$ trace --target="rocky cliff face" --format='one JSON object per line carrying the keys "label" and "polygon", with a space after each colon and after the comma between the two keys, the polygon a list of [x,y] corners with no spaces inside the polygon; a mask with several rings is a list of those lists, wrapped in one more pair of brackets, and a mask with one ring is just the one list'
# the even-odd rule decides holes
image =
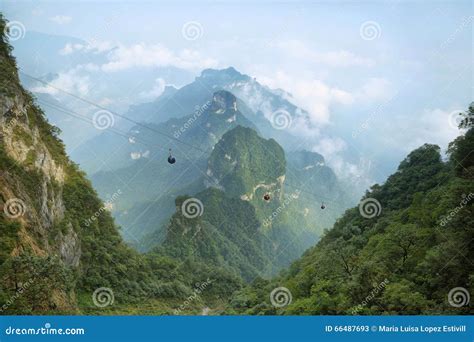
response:
{"label": "rocky cliff face", "polygon": [[225,91],[219,91],[214,93],[213,98],[212,105],[212,109],[215,113],[219,114],[223,113],[227,111],[231,111],[236,112],[237,110],[237,100],[235,96],[229,92]]}
{"label": "rocky cliff face", "polygon": [[[21,87],[15,62],[10,54],[11,48],[5,41],[5,23],[0,15],[0,103],[0,312],[28,313],[35,310],[47,311],[52,310],[74,312],[78,309],[76,294],[79,289],[89,291],[104,282],[112,283],[102,277],[101,265],[110,264],[103,259],[105,254],[129,253],[121,243],[118,232],[109,214],[101,212],[102,204],[81,171],[70,161],[65,152],[63,143],[57,138],[59,130],[48,123],[42,111],[35,103],[31,95]],[[100,213],[100,217],[91,226],[83,224],[96,213]],[[30,290],[18,295],[18,289],[22,289],[23,284],[30,284]],[[96,276],[92,278],[87,273],[92,273]],[[114,270],[108,265],[108,270]]]}
{"label": "rocky cliff face", "polygon": [[[0,136],[2,147],[7,157],[11,158],[16,164],[27,172],[33,173],[42,181],[36,187],[34,197],[30,196],[29,190],[24,187],[12,170],[2,170],[2,184],[1,191],[4,202],[4,212],[9,210],[5,203],[16,199],[24,208],[24,221],[31,223],[41,236],[46,236],[46,230],[64,218],[64,206],[62,198],[62,188],[65,178],[64,167],[52,157],[51,153],[42,138],[38,128],[29,119],[28,113],[36,110],[30,99],[24,96],[20,90],[13,96],[6,96],[2,94],[0,101]],[[45,250],[49,248],[47,239],[43,243]]]}
{"label": "rocky cliff face", "polygon": [[279,198],[282,192],[282,188],[285,177],[285,171],[286,163],[283,149],[276,141],[263,139],[252,129],[239,126],[223,135],[222,139],[217,143],[209,159],[207,174],[215,179],[215,183],[220,185],[225,191],[228,196],[239,198],[250,201],[258,197],[258,202],[261,202],[261,198],[267,193],[274,197]]}
{"label": "rocky cliff face", "polygon": [[[55,131],[53,127],[48,125],[41,116],[41,111],[35,106],[31,97],[20,86],[13,62],[3,48],[0,60],[2,67],[2,86],[0,94],[0,208],[2,208],[2,218],[0,223],[3,232],[6,226],[13,225],[17,227],[16,237],[3,252],[12,257],[20,257],[26,254],[41,258],[55,256],[67,267],[78,268],[81,254],[81,243],[71,223],[66,220],[63,196],[63,188],[66,177],[65,167],[67,162],[63,153],[57,154],[61,144],[52,137],[43,135],[45,130]],[[51,291],[50,304],[57,308],[74,306],[72,296],[64,291]],[[60,230],[56,229],[59,225],[63,226]],[[54,152],[57,156],[53,157]]]}

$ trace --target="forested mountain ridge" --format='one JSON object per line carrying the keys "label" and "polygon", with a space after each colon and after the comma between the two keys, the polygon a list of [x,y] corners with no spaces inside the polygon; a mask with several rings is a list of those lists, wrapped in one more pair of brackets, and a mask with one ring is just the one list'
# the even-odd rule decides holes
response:
{"label": "forested mountain ridge", "polygon": [[[103,304],[102,299],[114,310],[118,307],[122,308],[130,303],[159,301],[154,313],[171,313],[175,306],[168,303],[179,301],[193,293],[194,284],[205,281],[210,273],[206,266],[193,263],[179,263],[163,256],[141,255],[125,245],[110,215],[81,170],[65,155],[63,143],[57,138],[58,129],[47,122],[43,113],[29,93],[20,86],[15,60],[11,57],[11,47],[6,43],[5,30],[5,21],[0,17],[0,117],[0,204],[2,209],[0,217],[0,310],[2,314],[83,313],[105,313],[104,309],[95,303]],[[220,270],[216,267],[213,271],[215,284],[208,292],[215,295],[229,294],[234,288],[231,280],[226,279],[220,288],[219,279]]]}
{"label": "forested mountain ridge", "polygon": [[[103,154],[111,154],[105,150],[121,146],[114,156],[122,161],[114,163],[122,166],[112,170],[102,170],[91,176],[92,181],[99,193],[103,196],[114,193],[123,181],[131,180],[128,184],[130,190],[115,200],[116,219],[135,240],[140,240],[157,229],[161,223],[167,221],[173,211],[175,197],[184,194],[188,191],[199,191],[204,189],[204,183],[208,177],[199,170],[206,170],[206,162],[214,146],[225,132],[239,126],[255,128],[253,124],[241,114],[235,96],[225,91],[217,91],[190,114],[184,117],[171,119],[158,125],[146,124],[150,129],[140,126],[134,127],[130,132],[130,140],[124,142],[123,137],[114,136],[115,144],[105,144]],[[169,148],[178,162],[172,167],[162,167],[168,152]],[[168,185],[173,182],[179,175],[179,183],[172,187]],[[187,144],[178,143],[166,136],[171,136]],[[145,210],[147,214],[140,221],[136,220]],[[164,136],[155,132],[165,132]],[[166,194],[162,194],[164,189],[168,190]],[[188,146],[197,147],[190,150]],[[103,159],[110,163],[111,159]],[[146,210],[150,206],[154,210]]]}
{"label": "forested mountain ridge", "polygon": [[[286,167],[285,155],[281,146],[273,139],[265,140],[250,128],[238,126],[223,135],[213,150],[208,162],[207,174],[210,180],[207,184],[207,189],[189,197],[178,197],[176,201],[176,211],[165,229],[160,230],[157,234],[165,237],[152,237],[155,241],[162,240],[162,244],[153,251],[181,260],[193,260],[230,269],[245,281],[251,281],[258,277],[268,278],[295,259],[312,243],[317,240],[317,232],[310,222],[306,221],[304,214],[297,210],[299,192],[291,189],[287,193],[284,187]],[[196,215],[187,215],[187,208],[196,210]]]}
{"label": "forested mountain ridge", "polygon": [[[269,261],[269,257],[275,247],[262,237],[261,241],[253,234],[259,234],[260,222],[251,218],[255,211],[251,204],[243,200],[224,197],[220,190],[210,188],[203,193],[203,200],[207,207],[207,216],[202,218],[216,227],[222,215],[239,218],[233,220],[225,232],[210,231],[208,236],[196,241],[197,247],[208,247],[207,241],[216,241],[218,253],[205,254],[198,258],[179,259],[173,252],[174,244],[163,243],[167,253],[156,251],[141,256],[124,243],[105,204],[100,200],[82,171],[65,155],[63,143],[57,138],[58,129],[50,125],[30,94],[21,87],[11,50],[3,34],[0,46],[1,89],[0,98],[1,109],[0,180],[1,208],[0,227],[1,233],[0,299],[3,314],[54,313],[58,314],[97,313],[171,313],[193,294],[197,283],[210,283],[204,296],[212,300],[224,301],[247,280],[254,278]],[[225,95],[224,102],[234,107],[233,97]],[[96,303],[101,297],[108,301],[104,308]],[[228,243],[230,237],[239,243],[238,249]],[[203,297],[199,297],[188,310],[202,303]],[[229,257],[223,262],[222,251],[229,252]],[[276,144],[282,158],[280,162],[284,169],[284,155]],[[4,32],[5,22],[1,20],[0,31]],[[240,225],[244,221],[250,224],[244,227]],[[222,107],[216,106],[213,110],[220,111]],[[239,205],[241,210],[234,212]],[[244,128],[239,126],[237,132]]]}
{"label": "forested mountain ridge", "polygon": [[[473,314],[473,309],[465,293],[473,293],[474,287],[474,188],[474,108],[471,104],[460,126],[468,131],[450,144],[448,162],[442,162],[439,147],[434,145],[425,145],[409,154],[396,171],[383,185],[374,185],[366,194],[358,207],[348,210],[321,239],[316,246],[310,249],[286,271],[279,278],[269,281],[257,279],[253,285],[235,293],[227,313],[268,314],[437,314]],[[271,305],[269,295],[276,286],[285,286],[291,295],[286,295],[283,307],[279,308]]]}
{"label": "forested mountain ridge", "polygon": [[[236,125],[220,138],[209,159],[201,161],[218,180],[204,185],[185,188],[203,203],[204,211],[197,215],[192,211],[185,216],[182,208],[189,196],[178,197],[174,203],[177,209],[168,226],[161,246],[146,254],[139,254],[124,243],[106,205],[99,198],[85,175],[65,154],[63,143],[57,138],[59,131],[49,123],[31,95],[20,84],[15,63],[5,37],[5,21],[0,17],[0,296],[0,313],[5,314],[144,314],[199,313],[202,305],[210,306],[212,313],[252,314],[473,314],[472,304],[454,305],[452,291],[460,288],[473,294],[474,140],[474,107],[470,107],[462,124],[467,131],[450,145],[448,162],[443,161],[438,146],[425,145],[409,154],[397,171],[383,184],[372,187],[359,206],[348,210],[314,247],[310,249],[277,278],[266,280],[261,278],[273,273],[265,265],[281,267],[298,256],[303,245],[292,252],[285,250],[285,242],[294,242],[293,226],[307,226],[306,207],[302,212],[299,204],[308,188],[320,186],[322,192],[331,189],[333,175],[317,155],[304,152],[287,156],[276,142],[259,137],[255,130]],[[287,182],[289,171],[311,180],[311,169],[324,172],[326,182],[302,183],[290,190]],[[291,295],[287,306],[280,307],[269,301],[272,291],[281,286],[287,287]],[[211,108],[216,115],[222,114],[222,103],[232,112],[236,102],[225,92]],[[196,287],[200,288],[206,283],[206,291],[197,296]],[[303,242],[306,237],[302,233],[298,238]],[[238,158],[243,165],[232,164]]]}

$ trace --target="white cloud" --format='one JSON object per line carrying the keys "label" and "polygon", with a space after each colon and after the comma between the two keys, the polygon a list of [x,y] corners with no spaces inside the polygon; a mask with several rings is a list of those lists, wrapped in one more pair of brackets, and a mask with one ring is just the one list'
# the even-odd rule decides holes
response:
{"label": "white cloud", "polygon": [[67,24],[71,22],[72,18],[72,17],[65,15],[57,15],[53,17],[48,18],[52,21],[60,25]]}
{"label": "white cloud", "polygon": [[158,44],[147,44],[141,43],[128,46],[121,44],[108,41],[100,41],[92,38],[87,44],[73,43],[68,43],[58,52],[62,55],[69,55],[78,52],[92,53],[96,54],[106,52],[107,63],[95,66],[106,72],[115,72],[129,69],[137,67],[166,67],[171,66],[183,69],[196,71],[208,68],[214,68],[218,66],[218,62],[214,59],[208,57],[204,57],[199,51],[190,49],[184,49],[178,52],[173,51],[162,45]]}
{"label": "white cloud", "polygon": [[101,53],[110,50],[116,46],[115,44],[109,41],[100,41],[93,39],[85,44],[77,43],[68,43],[58,52],[62,55],[69,55],[73,53],[81,51],[84,52]]}
{"label": "white cloud", "polygon": [[333,138],[325,137],[318,141],[318,143],[313,147],[313,151],[315,151],[321,154],[327,158],[329,159],[334,155],[345,150],[347,148],[347,144],[346,143],[343,139],[339,138]]}
{"label": "white cloud", "polygon": [[139,95],[140,98],[146,101],[155,99],[159,97],[163,92],[165,90],[166,84],[163,78],[157,78],[152,88],[148,91],[141,92]]}
{"label": "white cloud", "polygon": [[309,116],[310,123],[314,125],[321,124],[326,124],[330,122],[330,106],[333,104],[342,104],[346,105],[354,103],[354,96],[350,93],[344,90],[329,85],[319,80],[304,79],[291,76],[284,72],[280,71],[275,73],[273,77],[267,77],[263,76],[256,78],[261,82],[271,88],[281,88],[286,90],[293,94],[292,102],[309,112]]}
{"label": "white cloud", "polygon": [[371,67],[375,65],[375,63],[372,59],[358,56],[351,52],[346,50],[342,50],[323,52],[316,51],[312,49],[304,42],[297,40],[289,40],[285,41],[280,41],[271,45],[277,48],[283,50],[288,54],[294,57],[305,59],[306,61],[325,65],[331,67],[349,67],[354,66]]}
{"label": "white cloud", "polygon": [[354,95],[357,101],[364,103],[370,103],[380,101],[386,101],[390,99],[395,95],[395,91],[390,81],[383,78],[369,78],[367,82],[360,89],[356,91]]}
{"label": "white cloud", "polygon": [[309,124],[315,127],[319,125],[329,124],[331,121],[331,107],[335,105],[365,105],[390,100],[396,93],[391,83],[387,80],[383,78],[370,78],[358,88],[349,90],[345,90],[331,85],[318,79],[309,79],[308,77],[292,75],[282,71],[279,71],[270,76],[260,76],[256,79],[263,84],[271,88],[281,88],[291,93],[293,97],[288,99],[289,101],[309,112]]}
{"label": "white cloud", "polygon": [[321,139],[313,146],[312,151],[323,155],[327,163],[341,180],[350,186],[351,192],[358,195],[375,183],[371,176],[373,166],[371,160],[361,156],[358,158],[358,162],[348,162],[343,154],[347,154],[348,145],[344,139],[337,137],[333,138],[325,137]]}
{"label": "white cloud", "polygon": [[177,53],[159,44],[148,45],[143,43],[128,46],[120,45],[108,54],[109,62],[101,66],[103,71],[112,72],[138,67],[161,67],[172,66],[188,70],[198,70],[206,68],[217,67],[217,61],[211,58],[203,57],[197,50],[184,49]]}
{"label": "white cloud", "polygon": [[45,93],[49,94],[54,95],[58,94],[59,90],[58,89],[76,94],[83,96],[88,94],[90,85],[90,80],[88,76],[82,76],[78,74],[77,70],[72,69],[68,71],[63,73],[59,73],[57,77],[53,80],[49,82],[51,85],[43,85],[37,86],[32,88],[31,91],[39,93]]}
{"label": "white cloud", "polygon": [[[451,119],[450,115],[455,108],[451,110],[438,109],[426,109],[416,115],[406,115],[393,117],[390,121],[390,126],[387,122],[383,131],[391,133],[381,135],[388,144],[406,153],[410,152],[426,143],[436,144],[445,150],[449,143],[462,133],[462,132],[449,123]],[[395,130],[391,127],[399,127]]]}

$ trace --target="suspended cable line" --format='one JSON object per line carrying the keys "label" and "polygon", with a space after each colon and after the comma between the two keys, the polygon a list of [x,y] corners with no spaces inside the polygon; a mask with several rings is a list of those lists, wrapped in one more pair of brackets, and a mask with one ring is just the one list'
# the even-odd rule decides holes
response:
{"label": "suspended cable line", "polygon": [[[76,118],[92,125],[94,125],[94,121],[80,114],[51,102],[41,99],[36,99],[41,103],[51,108],[59,111],[69,116]],[[136,137],[127,133],[112,127],[108,127],[107,130],[118,135],[128,139],[132,138],[136,141],[145,146],[151,148],[158,148],[164,150],[164,147],[152,144],[148,142],[144,142],[141,138],[139,139]]]}
{"label": "suspended cable line", "polygon": [[50,83],[30,75],[20,70],[19,72],[27,77],[39,82],[45,85],[70,96],[74,98],[96,107],[102,110],[104,110],[112,114],[143,128],[147,129],[155,133],[166,137],[196,150],[198,150],[204,153],[209,152],[198,147],[186,142],[174,137],[174,136],[157,130],[149,126],[132,119],[131,119],[124,115],[118,113],[98,104],[67,91],[59,88],[55,86]]}
{"label": "suspended cable line", "polygon": [[[32,79],[70,96],[102,110],[104,110],[136,125],[144,128],[194,149],[198,150],[206,154],[208,151],[202,149],[166,133],[161,132],[155,129],[137,121],[129,118],[123,115],[110,110],[105,107],[86,99],[72,93],[59,88],[50,83],[30,75],[20,70],[20,73]],[[37,99],[37,100],[52,108],[72,117],[74,117],[90,124],[94,125],[94,120],[88,118],[69,109],[43,99]],[[116,134],[128,139],[132,138],[143,145],[154,149],[158,148],[164,150],[164,147],[153,144],[139,139],[135,136],[112,127],[108,127],[107,129]],[[326,202],[338,204],[331,199],[302,189],[296,185],[285,183],[286,186],[291,187],[304,193],[309,194],[319,199],[324,199]],[[170,155],[167,161],[172,165],[175,161],[174,157]],[[320,208],[325,209],[324,201]]]}

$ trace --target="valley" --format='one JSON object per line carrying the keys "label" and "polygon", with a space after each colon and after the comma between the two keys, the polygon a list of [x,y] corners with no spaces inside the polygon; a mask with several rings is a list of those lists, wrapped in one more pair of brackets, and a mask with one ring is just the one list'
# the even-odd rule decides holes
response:
{"label": "valley", "polygon": [[46,96],[38,97],[24,88],[6,33],[6,20],[0,15],[0,206],[0,293],[1,313],[11,315],[51,314],[68,315],[366,315],[473,314],[470,305],[452,305],[452,289],[473,290],[474,168],[474,105],[459,114],[460,135],[451,142],[445,156],[438,145],[425,143],[408,154],[385,182],[374,184],[361,195],[355,185],[340,177],[323,156],[300,136],[296,125],[282,126],[307,120],[309,113],[293,104],[290,95],[280,89],[271,89],[232,68],[204,70],[191,82],[181,87],[167,86],[161,95],[151,101],[130,106],[126,115],[99,107],[101,115],[107,110],[108,127],[102,127],[69,152],[60,136],[72,133],[69,120],[52,125],[49,108],[55,108],[54,115],[80,118],[93,127],[103,120],[91,120]]}

